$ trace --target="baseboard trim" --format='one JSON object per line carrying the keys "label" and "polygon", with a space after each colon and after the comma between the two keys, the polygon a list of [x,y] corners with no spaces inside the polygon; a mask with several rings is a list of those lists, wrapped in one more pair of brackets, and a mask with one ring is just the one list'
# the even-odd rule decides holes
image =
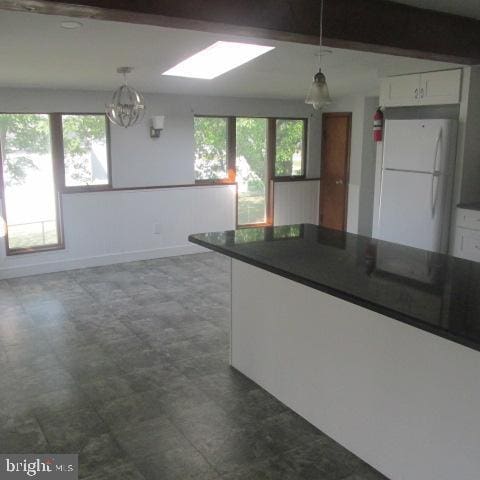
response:
{"label": "baseboard trim", "polygon": [[206,252],[207,250],[196,245],[188,245],[182,245],[157,249],[118,253],[98,256],[39,263],[19,266],[0,268],[0,279],[7,279],[49,273],[79,269],[145,260]]}

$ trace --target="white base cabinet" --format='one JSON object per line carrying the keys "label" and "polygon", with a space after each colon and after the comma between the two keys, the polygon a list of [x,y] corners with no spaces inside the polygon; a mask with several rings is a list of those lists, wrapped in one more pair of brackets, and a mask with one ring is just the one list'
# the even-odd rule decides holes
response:
{"label": "white base cabinet", "polygon": [[480,211],[465,209],[458,209],[457,212],[456,235],[455,234],[454,256],[473,261],[480,262]]}
{"label": "white base cabinet", "polygon": [[468,348],[385,316],[233,259],[232,264],[232,305],[231,362],[233,366],[328,435],[393,480],[478,480],[480,471],[480,416],[477,409],[480,404],[480,352]]}

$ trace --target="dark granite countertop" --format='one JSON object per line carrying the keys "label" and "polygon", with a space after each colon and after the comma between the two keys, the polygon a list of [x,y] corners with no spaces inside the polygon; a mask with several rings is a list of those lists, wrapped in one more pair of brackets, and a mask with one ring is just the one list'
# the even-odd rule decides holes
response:
{"label": "dark granite countertop", "polygon": [[474,202],[472,203],[461,203],[457,205],[457,207],[463,209],[480,211],[480,202]]}
{"label": "dark granite countertop", "polygon": [[190,235],[189,241],[303,284],[461,344],[480,351],[480,263],[465,260],[356,235],[331,230],[309,224],[276,227],[263,227]]}

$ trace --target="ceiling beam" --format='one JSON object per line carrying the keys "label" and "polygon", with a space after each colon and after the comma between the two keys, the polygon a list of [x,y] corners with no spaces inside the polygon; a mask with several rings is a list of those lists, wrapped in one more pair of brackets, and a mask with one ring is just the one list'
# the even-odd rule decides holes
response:
{"label": "ceiling beam", "polygon": [[[196,30],[313,44],[318,42],[320,0],[156,0],[0,0],[0,9],[89,18]],[[326,46],[468,64],[480,64],[480,20],[412,7],[384,0],[325,0],[324,33]]]}

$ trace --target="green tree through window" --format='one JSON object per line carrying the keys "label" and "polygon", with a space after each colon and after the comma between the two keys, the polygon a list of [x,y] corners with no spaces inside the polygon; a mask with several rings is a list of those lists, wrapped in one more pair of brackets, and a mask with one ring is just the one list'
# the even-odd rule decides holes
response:
{"label": "green tree through window", "polygon": [[276,148],[275,171],[275,176],[279,177],[288,176],[299,176],[304,175],[304,164],[303,160],[304,156],[304,120],[276,119]]}
{"label": "green tree through window", "polygon": [[106,119],[104,115],[96,115],[81,114],[77,115],[62,115],[63,142],[65,174],[65,183],[66,187],[101,185],[105,185],[109,183]]}
{"label": "green tree through window", "polygon": [[195,180],[214,180],[225,179],[228,177],[227,144],[227,119],[216,117],[195,117],[194,122],[195,158]]}
{"label": "green tree through window", "polygon": [[4,181],[6,186],[22,185],[25,182],[28,170],[38,169],[31,157],[38,154],[45,154],[49,152],[50,144],[50,133],[48,116],[44,115],[30,114],[0,114],[0,152],[3,163]]}

